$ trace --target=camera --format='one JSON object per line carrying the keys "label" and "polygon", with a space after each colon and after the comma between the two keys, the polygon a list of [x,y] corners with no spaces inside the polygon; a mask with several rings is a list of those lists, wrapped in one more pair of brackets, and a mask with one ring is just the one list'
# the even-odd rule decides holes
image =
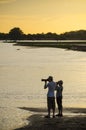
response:
{"label": "camera", "polygon": [[49,81],[46,79],[41,79],[41,81]]}

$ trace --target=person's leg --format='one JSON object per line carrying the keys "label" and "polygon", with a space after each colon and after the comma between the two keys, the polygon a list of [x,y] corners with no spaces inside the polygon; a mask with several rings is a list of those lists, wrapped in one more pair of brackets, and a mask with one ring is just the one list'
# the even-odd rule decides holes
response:
{"label": "person's leg", "polygon": [[55,116],[59,116],[60,114],[60,101],[58,96],[56,99],[56,100],[58,108],[58,114]]}
{"label": "person's leg", "polygon": [[53,119],[55,116],[55,97],[53,97],[52,100],[52,105],[53,115]]}
{"label": "person's leg", "polygon": [[62,97],[60,97],[60,116],[64,115],[62,113],[63,109],[62,104]]}
{"label": "person's leg", "polygon": [[47,103],[48,115],[44,117],[49,118],[50,118],[50,99],[51,98],[47,97]]}

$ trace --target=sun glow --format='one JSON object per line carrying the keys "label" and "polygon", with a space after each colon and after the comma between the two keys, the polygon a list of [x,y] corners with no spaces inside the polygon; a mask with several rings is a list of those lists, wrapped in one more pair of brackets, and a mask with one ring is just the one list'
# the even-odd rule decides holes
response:
{"label": "sun glow", "polygon": [[49,32],[62,33],[68,31],[84,29],[85,31],[86,27],[86,9],[85,4],[86,6],[86,1],[84,0],[63,0],[46,0],[41,1],[39,0],[33,1],[35,0],[0,0],[0,32],[9,32],[10,29],[14,27],[20,27],[23,31],[25,33],[40,33],[44,32],[45,33]]}

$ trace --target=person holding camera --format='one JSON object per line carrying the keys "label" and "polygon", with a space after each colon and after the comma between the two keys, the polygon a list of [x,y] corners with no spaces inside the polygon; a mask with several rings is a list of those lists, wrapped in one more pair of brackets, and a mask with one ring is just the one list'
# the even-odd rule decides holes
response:
{"label": "person holding camera", "polygon": [[53,119],[55,116],[55,96],[54,92],[56,87],[56,82],[53,81],[53,77],[51,76],[49,76],[48,79],[42,79],[42,81],[45,81],[44,88],[44,89],[48,88],[47,99],[48,115],[44,117],[46,118],[50,118],[50,113],[52,108],[53,114]]}
{"label": "person holding camera", "polygon": [[62,97],[63,85],[63,81],[61,80],[57,82],[56,83],[56,100],[58,108],[58,112],[59,111],[57,115],[55,116],[63,116],[62,111],[63,107],[62,109]]}

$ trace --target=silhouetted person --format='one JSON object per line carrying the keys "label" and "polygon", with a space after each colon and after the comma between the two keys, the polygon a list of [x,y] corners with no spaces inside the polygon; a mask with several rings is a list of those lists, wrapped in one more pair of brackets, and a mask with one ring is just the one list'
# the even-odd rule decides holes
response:
{"label": "silhouetted person", "polygon": [[62,106],[62,97],[63,85],[63,81],[61,80],[55,83],[57,84],[56,87],[56,100],[58,108],[58,114],[55,116],[63,116],[62,111],[63,107]]}
{"label": "silhouetted person", "polygon": [[[45,82],[44,89],[48,88],[47,99],[48,115],[44,117],[49,118],[50,118],[50,113],[52,108],[53,114],[53,119],[55,116],[55,94],[54,94],[56,86],[56,82],[53,81],[53,77],[51,76],[50,75],[46,81],[45,79]],[[47,82],[48,80],[48,84]]]}

